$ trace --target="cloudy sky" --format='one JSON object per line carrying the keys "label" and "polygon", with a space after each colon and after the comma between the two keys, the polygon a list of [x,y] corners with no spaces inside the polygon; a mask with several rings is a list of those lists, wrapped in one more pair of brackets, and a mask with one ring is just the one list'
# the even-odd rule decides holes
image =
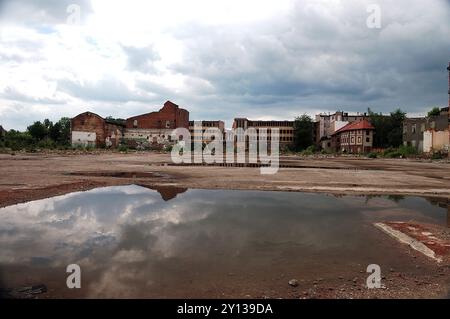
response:
{"label": "cloudy sky", "polygon": [[[303,0],[160,0],[90,0],[0,0],[0,124],[7,128],[23,129],[33,121],[48,118],[53,120],[91,110],[103,116],[126,117],[159,109],[167,99],[189,109],[191,119],[223,119],[230,128],[233,117],[246,117],[254,119],[292,119],[298,115],[343,109],[351,112],[373,110],[387,112],[399,106],[412,115],[424,114],[431,106],[447,106],[447,67],[450,56],[450,0]],[[366,21],[372,13],[367,11],[369,4],[377,4],[381,10],[381,28],[369,28]]]}

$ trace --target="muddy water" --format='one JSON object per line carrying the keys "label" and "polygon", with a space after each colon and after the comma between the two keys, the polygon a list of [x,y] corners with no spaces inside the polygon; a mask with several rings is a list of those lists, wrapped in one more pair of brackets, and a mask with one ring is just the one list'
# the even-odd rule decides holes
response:
{"label": "muddy water", "polygon": [[[322,194],[244,191],[189,190],[169,187],[157,190],[132,185],[102,188],[12,206],[0,209],[0,287],[7,288],[44,284],[48,290],[42,297],[104,298],[227,297],[247,297],[282,296],[289,279],[297,278],[303,286],[316,281],[326,282],[357,275],[364,279],[367,264],[379,264],[384,272],[390,269],[411,273],[433,271],[432,265],[425,262],[419,269],[405,249],[373,227],[372,223],[379,221],[414,221],[446,225],[448,209],[437,203],[414,197],[338,197]],[[70,264],[79,264],[82,271],[81,289],[68,289],[66,285],[66,267]]]}

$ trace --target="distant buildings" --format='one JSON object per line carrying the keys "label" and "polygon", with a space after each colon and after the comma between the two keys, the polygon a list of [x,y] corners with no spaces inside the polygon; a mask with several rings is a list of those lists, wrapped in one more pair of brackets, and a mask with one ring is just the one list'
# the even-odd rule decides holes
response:
{"label": "distant buildings", "polygon": [[71,137],[72,145],[77,146],[77,145],[84,146],[101,147],[110,146],[114,147],[118,146],[122,138],[125,125],[107,120],[96,114],[91,112],[85,112],[71,119]]}
{"label": "distant buildings", "polygon": [[191,141],[192,143],[196,142],[200,142],[204,144],[210,143],[214,138],[213,134],[219,131],[223,140],[225,140],[225,122],[218,120],[214,121],[189,121],[189,130],[191,137]]}
{"label": "distant buildings", "polygon": [[121,143],[134,146],[143,144],[150,145],[154,145],[158,147],[169,144],[173,142],[170,135],[173,129],[180,127],[189,129],[189,112],[179,107],[168,100],[158,112],[153,112],[132,117],[122,121],[118,120],[105,119],[95,113],[87,112],[78,115],[71,120],[71,135],[72,145],[78,145],[100,147],[116,147]]}
{"label": "distant buildings", "polygon": [[350,123],[363,120],[368,118],[367,113],[361,114],[360,113],[354,114],[350,114],[342,111],[338,111],[332,114],[325,114],[323,113],[316,115],[316,127],[315,142],[317,146],[321,149],[328,151],[337,151],[336,146],[332,139],[333,134],[337,131]]}
{"label": "distant buildings", "polygon": [[278,129],[279,133],[279,144],[281,149],[286,148],[294,142],[294,121],[277,121],[249,120],[246,118],[235,118],[233,124],[233,129],[240,129],[247,130],[247,128],[253,128],[256,130],[252,133],[250,132],[246,138],[246,144],[247,146],[250,140],[259,141],[260,138],[259,133],[262,128],[266,131],[266,137],[269,145],[270,145],[271,135],[273,129]]}
{"label": "distant buildings", "polygon": [[449,142],[448,131],[449,133],[449,115],[448,108],[443,108],[440,115],[427,117],[407,118],[403,124],[403,141],[404,145],[414,147],[419,153],[423,152],[428,153],[432,151],[448,150]]}
{"label": "distant buildings", "polygon": [[171,133],[175,128],[184,128],[189,129],[189,113],[188,111],[169,101],[167,101],[159,111],[140,115],[129,118],[126,121],[126,126],[124,132],[124,140],[130,144],[134,144],[140,142],[156,145],[165,145],[173,143]]}
{"label": "distant buildings", "polygon": [[343,153],[367,153],[371,151],[373,146],[373,136],[375,128],[372,125],[367,119],[363,119],[358,121],[352,122],[347,124],[333,133],[332,138],[333,144],[336,150]]}
{"label": "distant buildings", "polygon": [[[171,133],[175,128],[182,128],[189,129],[192,142],[210,143],[215,137],[207,133],[220,132],[224,142],[232,139],[236,142],[244,142],[237,138],[245,139],[246,147],[250,141],[259,141],[261,137],[260,132],[265,131],[269,146],[273,130],[278,130],[280,148],[285,149],[292,145],[295,137],[294,126],[295,121],[250,120],[246,118],[235,118],[232,125],[232,130],[254,128],[244,136],[237,137],[225,130],[225,123],[219,120],[211,121],[189,121],[189,112],[168,100],[159,111],[131,117],[125,120],[119,120],[105,119],[92,112],[86,112],[72,118],[72,145],[85,145],[115,147],[122,143],[132,146],[141,145],[157,147],[162,147],[173,144]],[[365,113],[350,114],[343,111],[338,111],[332,114],[320,114],[316,115],[312,134],[315,145],[320,149],[334,152],[363,153],[370,152],[373,146],[375,130],[369,120],[369,116]],[[403,124],[403,145],[415,147],[419,152],[448,151],[450,143],[450,119],[449,115],[450,99],[450,62],[449,65],[449,107],[442,108],[440,114],[436,116],[406,119]],[[3,130],[0,126],[0,135]]]}

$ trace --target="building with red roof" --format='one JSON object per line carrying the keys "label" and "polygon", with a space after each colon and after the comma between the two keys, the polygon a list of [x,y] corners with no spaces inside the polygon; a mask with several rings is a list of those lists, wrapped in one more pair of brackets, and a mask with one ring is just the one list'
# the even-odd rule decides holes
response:
{"label": "building with red roof", "polygon": [[362,119],[362,120],[353,122],[346,125],[333,133],[332,140],[336,150],[345,153],[366,153],[371,151],[373,146],[373,137],[375,128],[373,126],[367,119]]}

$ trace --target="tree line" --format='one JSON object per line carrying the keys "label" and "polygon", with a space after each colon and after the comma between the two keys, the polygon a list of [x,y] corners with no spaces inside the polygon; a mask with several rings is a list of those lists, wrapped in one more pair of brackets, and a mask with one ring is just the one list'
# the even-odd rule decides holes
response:
{"label": "tree line", "polygon": [[54,123],[48,119],[42,121],[37,121],[27,127],[27,130],[23,132],[11,129],[12,130],[7,131],[0,141],[0,148],[9,148],[13,150],[43,148],[66,148],[70,147],[70,128],[71,122],[70,118],[64,117]]}

